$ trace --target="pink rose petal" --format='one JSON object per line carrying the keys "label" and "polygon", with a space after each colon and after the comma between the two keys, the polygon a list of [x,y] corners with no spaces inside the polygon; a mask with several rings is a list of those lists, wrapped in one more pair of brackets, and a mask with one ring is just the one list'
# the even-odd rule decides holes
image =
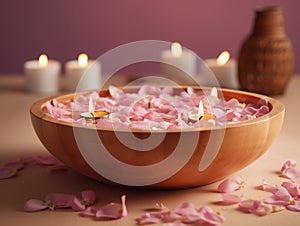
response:
{"label": "pink rose petal", "polygon": [[3,179],[7,179],[15,176],[18,172],[19,171],[13,168],[7,167],[1,167],[0,170],[0,180]]}
{"label": "pink rose petal", "polygon": [[184,218],[185,220],[185,222],[192,222],[196,221],[200,219],[200,217],[199,213],[193,204],[189,202],[185,202],[178,205],[178,206],[174,208],[172,212]]}
{"label": "pink rose petal", "polygon": [[6,163],[3,167],[16,169],[16,170],[20,170],[24,168],[24,162],[22,161],[13,161],[15,162],[10,162]]}
{"label": "pink rose petal", "polygon": [[97,209],[93,207],[87,207],[84,211],[80,213],[81,216],[88,217],[95,217],[97,212]]}
{"label": "pink rose petal", "polygon": [[282,166],[280,170],[280,171],[283,175],[284,173],[286,170],[286,169],[290,168],[294,168],[296,165],[296,161],[294,160],[287,160]]}
{"label": "pink rose petal", "polygon": [[35,162],[41,165],[52,166],[50,165],[55,165],[59,163],[60,163],[55,157],[51,156],[37,156],[32,158],[36,161]]}
{"label": "pink rose petal", "polygon": [[282,182],[281,186],[285,188],[294,199],[299,200],[300,200],[300,185],[295,182],[291,181],[284,181],[286,182]]}
{"label": "pink rose petal", "polygon": [[260,216],[264,216],[272,212],[273,210],[272,206],[268,204],[263,203],[262,201],[256,200],[244,200],[239,203],[239,209],[244,212],[248,213],[252,213],[257,215]]}
{"label": "pink rose petal", "polygon": [[198,222],[201,226],[201,223],[203,223],[203,225],[213,225],[217,226],[222,224],[225,220],[226,219],[222,216],[214,212],[211,208],[207,206],[202,206],[198,211],[201,219],[196,222],[197,224]]}
{"label": "pink rose petal", "polygon": [[279,205],[284,206],[289,205],[292,201],[293,200],[287,189],[281,186],[278,186],[278,190],[271,196],[265,199],[264,200],[265,203],[275,205]]}
{"label": "pink rose petal", "polygon": [[[77,197],[73,197],[73,198],[70,203],[70,208],[71,206],[72,210],[77,211],[82,211],[86,209],[86,207]],[[66,207],[68,207],[67,205]]]}
{"label": "pink rose petal", "polygon": [[33,212],[43,210],[48,208],[48,205],[44,202],[40,200],[35,199],[31,199],[27,201],[24,206],[23,209],[26,212]]}
{"label": "pink rose petal", "polygon": [[121,198],[121,204],[119,203],[112,203],[108,204],[100,209],[96,212],[96,217],[99,218],[105,218],[116,219],[127,216],[127,209],[125,203],[126,197],[124,194]]}
{"label": "pink rose petal", "polygon": [[278,186],[273,184],[267,183],[265,179],[263,179],[261,187],[262,187],[262,190],[274,193],[275,192],[278,190]]}
{"label": "pink rose petal", "polygon": [[295,201],[295,203],[291,205],[287,205],[286,208],[287,209],[291,211],[300,212],[300,201]]}
{"label": "pink rose petal", "polygon": [[287,168],[283,174],[283,176],[285,176],[287,178],[292,179],[296,179],[300,177],[300,170],[296,168]]}
{"label": "pink rose petal", "polygon": [[165,213],[147,213],[143,214],[137,218],[135,219],[138,225],[143,225],[154,224],[158,224],[163,223],[163,221],[165,217]]}
{"label": "pink rose petal", "polygon": [[226,179],[219,184],[217,189],[219,192],[228,193],[232,192],[236,190],[238,190],[243,187],[244,183],[244,182],[241,178],[236,176],[236,177]]}
{"label": "pink rose petal", "polygon": [[221,194],[223,202],[223,204],[227,205],[236,204],[240,202],[241,200],[242,199],[238,196],[233,194],[225,193],[223,194]]}
{"label": "pink rose petal", "polygon": [[73,195],[60,193],[51,193],[47,195],[45,199],[47,203],[48,202],[49,202],[53,204],[55,208],[68,208],[72,206],[74,201],[74,198],[77,198]]}
{"label": "pink rose petal", "polygon": [[94,191],[92,190],[85,190],[81,192],[82,197],[82,201],[85,205],[90,206],[88,205],[93,205],[95,203],[96,199],[96,195]]}

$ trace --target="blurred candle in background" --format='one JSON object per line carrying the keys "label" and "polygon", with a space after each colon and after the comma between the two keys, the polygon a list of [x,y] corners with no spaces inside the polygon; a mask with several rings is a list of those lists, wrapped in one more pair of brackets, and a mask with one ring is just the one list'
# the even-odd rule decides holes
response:
{"label": "blurred candle in background", "polygon": [[24,71],[26,79],[26,87],[28,91],[36,93],[49,93],[49,94],[53,93],[53,94],[58,92],[59,90],[59,79],[60,75],[61,65],[58,61],[52,60],[48,60],[48,58],[46,54],[41,54],[38,60],[34,60],[28,61],[24,63]]}
{"label": "blurred candle in background", "polygon": [[230,59],[230,53],[227,51],[223,51],[218,57],[217,59],[206,59],[205,62],[209,68],[213,73],[220,85],[220,87],[235,89],[238,89],[239,87],[238,79],[237,74],[237,64],[236,60],[232,59]]}
{"label": "blurred candle in background", "polygon": [[191,75],[192,77],[196,75],[196,55],[195,53],[191,51],[186,49],[182,49],[182,47],[179,42],[174,42],[169,50],[164,50],[161,54],[161,66],[163,75],[167,78],[171,80],[180,84],[181,83],[185,83],[189,80]]}
{"label": "blurred candle in background", "polygon": [[91,60],[88,59],[88,55],[84,53],[79,54],[79,55],[77,60],[68,61],[65,66],[66,80],[65,79],[66,84],[65,85],[66,89],[70,91],[75,91],[76,89],[79,91],[98,89],[100,87],[101,77],[101,65],[99,62]]}

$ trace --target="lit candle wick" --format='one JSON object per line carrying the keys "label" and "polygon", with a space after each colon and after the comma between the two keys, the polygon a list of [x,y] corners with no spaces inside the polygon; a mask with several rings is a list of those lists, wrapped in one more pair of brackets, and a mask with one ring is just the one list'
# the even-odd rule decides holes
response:
{"label": "lit candle wick", "polygon": [[197,116],[198,120],[207,120],[214,119],[215,117],[214,115],[206,113],[204,113],[204,109],[202,100],[200,100],[198,110],[198,114]]}
{"label": "lit candle wick", "polygon": [[89,100],[88,112],[84,112],[80,114],[80,116],[85,118],[87,119],[91,119],[93,120],[98,119],[102,117],[108,116],[109,114],[109,112],[105,111],[95,111],[94,101],[93,100],[91,96]]}
{"label": "lit candle wick", "polygon": [[230,57],[230,53],[228,51],[224,51],[218,56],[217,61],[217,62],[219,65],[223,65],[225,64],[229,61]]}

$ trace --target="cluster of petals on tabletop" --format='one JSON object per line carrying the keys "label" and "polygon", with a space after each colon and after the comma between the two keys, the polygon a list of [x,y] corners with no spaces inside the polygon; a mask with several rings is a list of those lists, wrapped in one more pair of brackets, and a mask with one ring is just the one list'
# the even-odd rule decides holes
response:
{"label": "cluster of petals on tabletop", "polygon": [[239,177],[235,177],[226,179],[219,184],[217,190],[222,193],[222,204],[227,205],[238,204],[239,209],[244,212],[251,213],[262,216],[275,212],[281,211],[285,209],[292,211],[300,212],[300,185],[296,181],[297,178],[300,178],[300,170],[296,166],[296,162],[293,160],[287,160],[282,166],[280,170],[281,176],[287,179],[280,184],[272,184],[268,183],[264,178],[262,181],[261,186],[261,190],[272,193],[273,194],[261,200],[257,200],[252,198],[245,198],[242,196],[237,195],[232,192],[242,189],[246,182]]}
{"label": "cluster of petals on tabletop", "polygon": [[45,104],[43,111],[52,117],[57,119],[82,125],[95,125],[101,128],[132,129],[149,130],[158,130],[189,129],[203,127],[221,126],[227,124],[237,123],[259,117],[270,112],[267,101],[263,100],[259,105],[241,103],[235,98],[226,100],[218,96],[218,92],[216,88],[212,88],[210,92],[205,90],[199,91],[189,87],[185,90],[183,89],[179,94],[175,94],[173,87],[158,87],[147,85],[143,85],[137,92],[131,93],[113,86],[108,87],[110,96],[100,96],[98,92],[93,92],[76,96],[75,100],[64,103],[60,102],[55,98]]}
{"label": "cluster of petals on tabletop", "polygon": [[[222,201],[219,204],[224,206],[233,205],[237,205],[239,210],[243,212],[250,213],[260,216],[264,216],[268,214],[285,210],[285,209],[296,212],[300,212],[300,184],[296,183],[300,176],[300,170],[294,160],[287,160],[280,168],[280,176],[286,179],[279,184],[270,184],[264,178],[260,186],[262,191],[269,192],[272,194],[263,199],[256,199],[252,197],[247,197],[243,194],[239,195],[236,193],[239,189],[241,192],[246,185],[246,183],[241,177],[235,176],[224,180],[218,184],[217,189],[221,194]],[[111,202],[99,208],[94,206],[97,200],[95,191],[91,190],[83,190],[80,198],[73,194],[55,193],[48,193],[43,200],[37,199],[29,199],[24,205],[23,210],[26,212],[34,212],[48,209],[52,210],[69,208],[73,211],[78,212],[81,217],[89,217],[96,220],[109,219],[113,220],[122,218],[128,215],[126,203],[126,195],[122,195],[120,203]],[[138,225],[165,224],[170,226],[174,225],[193,225],[200,226],[204,225],[219,226],[225,221],[225,217],[218,211],[214,211],[211,207],[207,206],[196,208],[193,203],[187,201],[179,204],[171,210],[160,203],[157,208],[150,208],[148,212],[142,214],[135,219]],[[9,162],[0,167],[0,173],[1,179],[8,179],[13,177],[27,164],[37,164],[47,166],[51,171],[65,169],[64,165],[55,158],[51,156],[37,156],[35,157],[24,157],[17,161]]]}
{"label": "cluster of petals on tabletop", "polygon": [[0,180],[3,179],[7,179],[15,176],[27,165],[32,164],[36,164],[46,166],[49,171],[66,170],[67,170],[67,167],[53,156],[36,156],[32,157],[24,157],[16,161],[9,162],[0,167]]}
{"label": "cluster of petals on tabletop", "polygon": [[139,225],[160,224],[165,223],[170,226],[182,225],[186,225],[205,226],[203,225],[217,226],[221,225],[226,219],[218,213],[214,212],[210,207],[206,206],[201,207],[197,209],[191,202],[185,202],[180,204],[173,209],[169,209],[162,205],[160,205],[160,208],[157,208],[157,211],[149,212],[143,214],[136,219],[137,224]]}

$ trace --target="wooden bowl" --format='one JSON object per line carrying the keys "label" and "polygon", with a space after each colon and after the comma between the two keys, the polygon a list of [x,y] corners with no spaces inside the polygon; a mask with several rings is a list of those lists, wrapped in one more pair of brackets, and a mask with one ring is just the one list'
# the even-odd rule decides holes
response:
{"label": "wooden bowl", "polygon": [[[82,174],[107,184],[127,187],[153,189],[188,188],[208,184],[223,178],[240,170],[256,160],[267,151],[280,131],[283,121],[285,110],[283,104],[272,98],[257,94],[226,89],[221,89],[225,99],[235,98],[244,103],[252,103],[257,105],[262,99],[267,100],[271,111],[266,115],[244,122],[228,125],[224,127],[202,128],[187,130],[153,131],[124,130],[120,129],[115,130],[106,128],[94,128],[76,125],[55,119],[44,113],[42,109],[47,101],[54,97],[45,98],[34,103],[30,110],[32,123],[36,133],[43,144],[53,155],[70,167]],[[145,151],[128,147],[123,141],[130,142],[137,141],[137,145],[143,145],[143,140],[147,140],[149,136],[154,140],[161,140],[158,144]],[[73,100],[75,93],[56,97],[57,100],[62,102]],[[108,95],[108,91],[101,91],[101,95]]]}

